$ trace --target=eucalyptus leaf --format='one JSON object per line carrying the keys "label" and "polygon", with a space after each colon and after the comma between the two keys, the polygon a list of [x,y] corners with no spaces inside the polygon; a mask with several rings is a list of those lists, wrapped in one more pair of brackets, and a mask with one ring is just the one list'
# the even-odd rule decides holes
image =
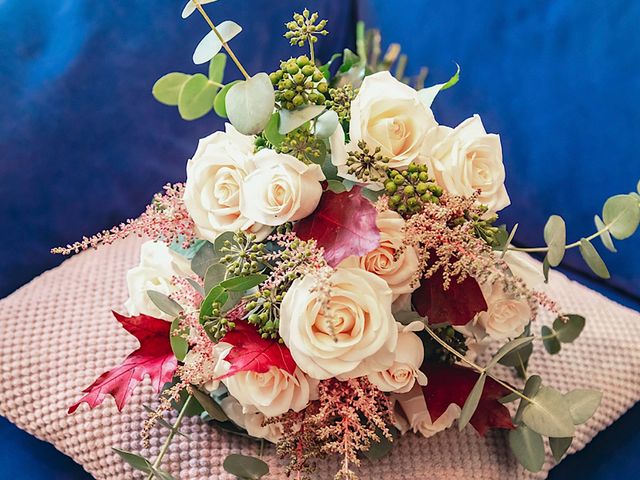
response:
{"label": "eucalyptus leaf", "polygon": [[417,92],[419,100],[427,107],[430,108],[432,104],[439,92],[450,88],[456,84],[459,80],[460,66],[456,63],[457,69],[455,73],[447,82],[439,84],[433,85],[433,86],[421,89]]}
{"label": "eucalyptus leaf", "polygon": [[630,237],[636,230],[640,222],[640,204],[637,198],[631,195],[615,195],[607,200],[604,205],[602,215],[604,223],[608,226],[612,236],[617,239],[621,240]]}
{"label": "eucalyptus leaf", "polygon": [[294,130],[309,121],[321,114],[325,109],[326,107],[322,105],[310,105],[292,110],[280,110],[280,121],[279,132],[284,135]]}
{"label": "eucalyptus leaf", "polygon": [[541,470],[545,460],[545,452],[543,439],[540,434],[532,430],[525,425],[520,425],[517,429],[509,431],[508,439],[510,447],[519,463],[526,469],[532,472],[537,472]]}
{"label": "eucalyptus leaf", "polygon": [[[534,397],[538,392],[542,384],[542,380],[540,376],[536,375],[532,375],[526,380],[524,388],[522,394],[528,398]],[[519,405],[517,410],[514,416],[514,423],[518,425],[521,421],[523,410],[529,403],[528,401],[522,398]]]}
{"label": "eucalyptus leaf", "polygon": [[[161,416],[159,417],[155,417],[155,422],[165,428],[170,430],[173,429],[173,426],[163,418]],[[150,407],[146,405],[143,405],[143,408],[150,414],[155,415],[156,411]],[[176,433],[181,436],[188,439],[192,439],[189,436],[178,430]]]}
{"label": "eucalyptus leaf", "polygon": [[608,230],[603,230],[607,227],[602,220],[598,215],[594,215],[594,222],[596,227],[599,232],[602,232],[599,237],[605,247],[610,251],[615,253],[617,250],[613,242],[611,235]]}
{"label": "eucalyptus leaf", "polygon": [[563,343],[571,343],[578,337],[584,328],[586,321],[584,317],[576,314],[568,314],[564,316],[565,320],[561,317],[556,318],[553,324],[553,329],[555,332],[558,340]]}
{"label": "eucalyptus leaf", "polygon": [[561,349],[561,344],[557,337],[556,331],[547,326],[542,326],[541,330],[541,334],[543,338],[543,344],[547,352],[552,355],[559,353]]}
{"label": "eucalyptus leaf", "polygon": [[549,265],[548,256],[547,254],[544,258],[543,263],[543,270],[544,282],[548,284],[549,279],[550,263]]}
{"label": "eucalyptus leaf", "polygon": [[206,242],[205,240],[196,240],[190,243],[188,247],[183,247],[183,239],[179,237],[171,244],[169,248],[180,255],[188,260],[190,260],[194,257],[197,252]]}
{"label": "eucalyptus leaf", "polygon": [[517,231],[519,225],[517,222],[512,229],[502,247],[502,251],[501,258],[505,258],[504,257],[508,251],[508,249]]}
{"label": "eucalyptus leaf", "polygon": [[175,478],[167,472],[159,468],[156,468],[152,466],[151,465],[150,470],[158,480],[175,480]]}
{"label": "eucalyptus leaf", "polygon": [[332,192],[335,193],[342,193],[347,191],[347,189],[343,182],[342,182],[338,180],[328,180],[327,183],[327,189]]}
{"label": "eucalyptus leaf", "polygon": [[544,227],[544,241],[549,248],[546,259],[551,267],[555,267],[560,264],[564,256],[566,245],[566,227],[564,219],[557,215],[551,215]]}
{"label": "eucalyptus leaf", "polygon": [[221,84],[223,82],[226,63],[227,58],[226,54],[222,53],[217,53],[211,60],[209,66],[209,79],[214,82]]}
{"label": "eucalyptus leaf", "polygon": [[204,288],[197,282],[193,279],[191,278],[187,278],[188,283],[202,296],[205,297]]}
{"label": "eucalyptus leaf", "polygon": [[183,86],[180,92],[178,103],[178,109],[182,118],[186,120],[193,120],[201,117],[207,114],[212,108],[217,89],[209,80],[205,75],[199,73],[192,76]]}
{"label": "eucalyptus leaf", "polygon": [[504,404],[513,402],[519,399],[519,395],[514,392],[512,392],[507,395],[497,400],[501,403]]}
{"label": "eucalyptus leaf", "polygon": [[[185,19],[191,15],[196,9],[197,8],[195,2],[192,0],[188,0],[187,3],[184,8],[181,15],[183,19]],[[198,0],[199,5],[203,5],[215,2],[216,0]]]}
{"label": "eucalyptus leaf", "polygon": [[533,398],[533,402],[528,404],[523,408],[522,417],[523,422],[531,429],[542,435],[552,437],[570,437],[574,435],[575,429],[572,417],[567,402],[562,394],[556,390],[546,386],[542,386]]}
{"label": "eucalyptus leaf", "polygon": [[192,390],[192,394],[197,401],[214,420],[223,422],[229,420],[228,416],[224,412],[220,406],[207,394],[201,391],[194,387]]}
{"label": "eucalyptus leaf", "polygon": [[148,473],[150,470],[151,464],[148,460],[141,456],[127,451],[116,448],[111,449],[117,454],[128,464],[135,469]]}
{"label": "eucalyptus leaf", "polygon": [[200,278],[204,278],[209,267],[218,261],[218,256],[213,244],[207,241],[198,251],[193,258],[190,266],[192,271],[197,274]]}
{"label": "eucalyptus leaf", "polygon": [[228,116],[226,108],[226,96],[231,88],[236,84],[240,82],[240,80],[236,80],[227,84],[219,91],[215,97],[213,105],[214,110],[217,115],[223,118],[227,118]]}
{"label": "eucalyptus leaf", "polygon": [[377,434],[379,441],[372,440],[368,450],[363,451],[364,456],[371,460],[378,460],[384,458],[392,451],[394,444],[394,440],[400,437],[399,431],[393,426],[389,424],[388,429],[392,437],[391,441],[377,428]]}
{"label": "eucalyptus leaf", "polygon": [[160,102],[166,105],[173,106],[177,106],[178,104],[180,92],[184,85],[191,77],[191,75],[179,72],[173,72],[165,75],[156,81],[152,89],[152,95]]}
{"label": "eucalyptus leaf", "polygon": [[259,274],[255,274],[247,276],[239,277],[234,277],[226,280],[220,283],[220,286],[230,291],[237,292],[244,292],[256,286],[265,281],[268,277],[267,275]]}
{"label": "eucalyptus leaf", "polygon": [[223,467],[227,472],[244,480],[258,480],[269,473],[269,469],[268,464],[258,458],[237,454],[230,454],[225,459],[223,463]]}
{"label": "eucalyptus leaf", "polygon": [[573,437],[549,437],[549,444],[554,458],[556,462],[560,461],[572,443]]}
{"label": "eucalyptus leaf", "polygon": [[223,305],[227,302],[229,296],[227,292],[223,287],[219,285],[213,288],[207,295],[203,301],[200,307],[199,320],[201,323],[205,321],[205,317],[210,316],[212,312],[214,303],[219,303]]}
{"label": "eucalyptus leaf", "polygon": [[267,140],[275,147],[280,146],[285,137],[285,136],[279,133],[280,116],[279,112],[274,112],[271,117],[264,129],[264,135]]}
{"label": "eucalyptus leaf", "polygon": [[600,277],[606,279],[610,278],[609,272],[604,262],[591,242],[584,238],[580,240],[579,250],[584,260],[594,273]]}
{"label": "eucalyptus leaf", "polygon": [[219,263],[215,263],[207,269],[204,280],[204,290],[207,295],[211,290],[213,288],[219,284],[224,280],[226,273],[226,268],[224,264]]}
{"label": "eucalyptus leaf", "polygon": [[458,428],[460,432],[466,427],[476,410],[480,401],[486,380],[486,374],[482,373],[479,377],[469,394],[462,408],[460,416],[458,420]]}
{"label": "eucalyptus leaf", "polygon": [[531,355],[533,351],[533,343],[526,343],[525,345],[510,352],[509,352],[500,359],[498,363],[505,366],[514,367],[519,367],[526,366]]}
{"label": "eucalyptus leaf", "polygon": [[486,365],[485,369],[488,370],[494,367],[501,359],[507,355],[517,351],[529,344],[531,344],[534,338],[532,335],[527,337],[522,337],[514,339],[502,346]]}
{"label": "eucalyptus leaf", "polygon": [[217,257],[222,257],[224,254],[223,249],[228,241],[231,245],[236,244],[234,232],[224,232],[217,236],[213,244]]}
{"label": "eucalyptus leaf", "polygon": [[170,342],[172,350],[175,356],[178,361],[183,361],[188,351],[189,346],[187,341],[181,334],[180,336],[181,330],[180,323],[182,319],[179,315],[172,321],[170,329]]}
{"label": "eucalyptus leaf", "polygon": [[565,400],[568,402],[569,408],[574,424],[578,425],[583,423],[590,419],[599,406],[602,398],[602,393],[603,392],[591,389],[576,389],[569,392],[564,395]]}
{"label": "eucalyptus leaf", "polygon": [[[202,64],[207,62],[213,58],[222,48],[223,44],[215,31],[212,30],[199,42],[193,54],[193,62],[196,64]],[[228,20],[220,23],[216,28],[220,36],[225,43],[228,42],[240,33],[243,29],[237,23]]]}
{"label": "eucalyptus leaf", "polygon": [[315,123],[314,130],[314,135],[318,138],[323,139],[331,137],[331,136],[339,126],[339,120],[338,116],[336,112],[332,110],[327,110],[318,117]]}
{"label": "eucalyptus leaf", "polygon": [[271,118],[275,104],[275,93],[269,76],[265,73],[261,72],[246,80],[236,83],[226,94],[225,102],[227,115],[232,125],[241,133],[247,135],[258,134],[263,130]]}
{"label": "eucalyptus leaf", "polygon": [[147,294],[156,307],[171,317],[177,317],[184,309],[176,302],[164,294],[160,292],[152,290],[147,290]]}

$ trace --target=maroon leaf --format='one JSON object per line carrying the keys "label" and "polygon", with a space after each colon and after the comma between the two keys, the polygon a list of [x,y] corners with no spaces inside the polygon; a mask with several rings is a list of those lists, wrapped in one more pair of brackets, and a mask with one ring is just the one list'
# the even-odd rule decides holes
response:
{"label": "maroon leaf", "polygon": [[[473,370],[461,366],[436,363],[424,364],[422,368],[428,379],[428,384],[422,388],[432,421],[436,421],[446,410],[450,404],[454,403],[462,408],[470,392],[478,379],[479,374]],[[508,408],[497,400],[511,392],[493,379],[488,377],[485,383],[480,401],[476,410],[470,421],[472,425],[480,435],[484,436],[487,431],[494,428],[509,429],[514,428]]]}
{"label": "maroon leaf", "polygon": [[230,331],[220,341],[234,345],[225,358],[231,365],[227,373],[218,378],[222,379],[243,371],[251,371],[259,373],[266,373],[273,365],[291,374],[295,373],[296,365],[288,348],[276,340],[262,338],[256,327],[243,320],[235,320],[235,328]]}
{"label": "maroon leaf", "polygon": [[380,241],[380,233],[376,223],[377,213],[373,204],[361,195],[361,187],[355,185],[350,191],[339,193],[325,191],[316,210],[308,217],[302,220],[295,226],[294,231],[301,240],[315,239],[320,247],[324,247],[324,256],[328,264],[334,267],[344,259],[350,256],[362,256],[376,248]]}
{"label": "maroon leaf", "polygon": [[146,374],[150,375],[154,389],[158,392],[165,383],[170,382],[177,367],[177,361],[172,351],[170,343],[170,322],[142,314],[134,317],[126,317],[113,311],[114,316],[127,331],[138,339],[140,343],[140,347],[129,355],[121,365],[104,373],[92,384],[83,391],[85,395],[68,409],[68,413],[74,413],[79,405],[84,402],[88,404],[90,408],[100,405],[108,394],[113,395],[118,409],[122,410],[137,385]]}
{"label": "maroon leaf", "polygon": [[419,287],[414,292],[412,296],[412,302],[417,312],[428,319],[431,324],[446,322],[452,325],[459,326],[465,325],[474,318],[477,313],[488,310],[487,304],[477,281],[471,277],[466,277],[462,282],[458,282],[456,277],[452,279],[447,290],[444,291],[442,269],[438,269],[431,277],[422,279]]}

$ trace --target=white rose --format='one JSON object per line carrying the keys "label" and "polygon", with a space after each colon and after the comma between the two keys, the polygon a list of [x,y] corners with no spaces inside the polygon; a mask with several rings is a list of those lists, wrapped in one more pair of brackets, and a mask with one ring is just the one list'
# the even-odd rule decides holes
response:
{"label": "white rose", "polygon": [[213,242],[219,234],[228,231],[245,231],[255,233],[260,241],[271,232],[271,227],[260,224],[242,215],[240,208],[240,200],[246,176],[256,168],[253,159],[253,138],[239,134],[232,126],[227,124],[225,132],[217,132],[201,140],[193,157],[187,163],[187,177],[184,196],[184,203],[195,224],[199,237]]}
{"label": "white rose", "polygon": [[220,405],[225,414],[238,426],[245,429],[248,434],[256,438],[263,438],[272,443],[276,443],[282,437],[284,430],[280,423],[264,425],[265,415],[256,410],[245,410],[236,399],[231,396],[228,396],[221,400]]}
{"label": "white rose", "polygon": [[413,292],[418,285],[412,285],[419,267],[419,262],[417,253],[413,246],[405,246],[404,219],[397,213],[389,209],[378,214],[376,221],[377,226],[380,232],[380,245],[362,257],[349,257],[340,264],[349,267],[360,267],[382,278],[392,290],[394,302],[402,295]]}
{"label": "white rose", "polygon": [[184,358],[185,375],[189,377],[189,382],[202,387],[208,392],[216,391],[220,384],[218,378],[222,376],[228,371],[230,364],[224,360],[226,356],[233,347],[229,344],[222,342],[215,344],[212,343],[208,345],[209,351],[201,352],[194,350],[190,350]]}
{"label": "white rose", "polygon": [[523,333],[526,325],[531,321],[532,312],[528,303],[525,299],[515,298],[504,293],[501,280],[492,284],[488,284],[480,285],[488,307],[486,311],[479,313],[472,322],[475,326],[480,328],[490,337],[495,340],[504,340],[517,337]]}
{"label": "white rose", "polygon": [[321,311],[324,297],[322,292],[315,290],[316,280],[310,275],[295,280],[285,295],[281,305],[279,333],[290,350],[294,360],[301,369],[313,378],[324,379],[335,377],[342,378],[354,378],[385,369],[392,365],[398,336],[396,324],[391,311],[392,293],[386,282],[375,275],[359,268],[339,268],[333,274],[325,311]]}
{"label": "white rose", "polygon": [[428,410],[424,396],[420,387],[415,387],[410,393],[398,396],[397,399],[414,433],[419,433],[425,437],[429,438],[442,431],[451,427],[454,421],[459,418],[461,411],[460,407],[455,404],[450,404],[443,414],[438,418],[433,420]]}
{"label": "white rose", "polygon": [[454,129],[442,126],[430,130],[425,141],[425,156],[436,182],[452,195],[470,196],[477,190],[481,191],[477,201],[489,208],[489,212],[497,212],[508,206],[510,202],[504,183],[506,174],[503,162],[500,138],[495,134],[487,134],[479,116],[475,115],[464,121]]}
{"label": "white rose", "polygon": [[315,210],[322,194],[322,187],[320,183],[325,178],[319,165],[307,165],[292,156],[278,153],[269,149],[262,149],[254,157],[256,169],[245,178],[243,187],[240,193],[240,209],[242,216],[250,219],[257,223],[273,226],[281,225],[286,222],[299,220],[309,215]]}
{"label": "white rose", "polygon": [[[536,290],[542,288],[544,284],[544,276],[539,263],[526,253],[515,251],[508,251],[504,257],[504,259],[513,275],[523,280],[530,289]],[[502,255],[502,252],[494,252],[496,256]]]}
{"label": "white rose", "polygon": [[424,359],[424,348],[421,339],[413,332],[422,330],[424,326],[423,322],[415,322],[402,328],[399,332],[394,361],[392,365],[385,370],[368,375],[368,380],[382,391],[387,392],[405,393],[410,391],[417,381],[419,385],[423,386],[427,384],[427,376],[419,369]]}
{"label": "white rose", "polygon": [[168,296],[175,292],[176,288],[171,281],[173,276],[188,276],[190,272],[189,262],[183,257],[174,252],[165,244],[161,242],[148,241],[142,244],[139,265],[129,270],[126,275],[129,297],[124,305],[130,316],[142,314],[164,319],[172,318],[163,312],[153,303],[146,291],[153,290]]}
{"label": "white rose", "polygon": [[231,395],[235,397],[246,410],[254,409],[269,417],[277,416],[285,413],[290,410],[298,412],[305,408],[311,399],[317,399],[317,381],[310,379],[298,368],[292,375],[283,370],[272,366],[266,373],[246,372],[239,372],[223,380]]}
{"label": "white rose", "polygon": [[345,135],[341,128],[337,128],[331,138],[332,161],[338,168],[339,175],[355,181],[354,175],[348,174],[347,160],[348,152],[359,150],[358,143],[364,140],[371,153],[380,146],[380,153],[389,159],[389,168],[404,168],[420,154],[426,133],[433,127],[437,126],[432,111],[420,101],[418,94],[414,89],[392,77],[387,70],[365,77],[358,93],[351,105],[351,115],[349,135],[350,142],[345,146]]}

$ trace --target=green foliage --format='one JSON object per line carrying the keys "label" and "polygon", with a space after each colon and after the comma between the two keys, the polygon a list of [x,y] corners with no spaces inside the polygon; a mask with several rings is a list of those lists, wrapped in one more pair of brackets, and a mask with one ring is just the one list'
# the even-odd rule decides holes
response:
{"label": "green foliage", "polygon": [[542,386],[532,398],[532,402],[527,404],[523,409],[522,414],[522,420],[529,428],[542,435],[552,437],[572,437],[575,430],[574,423],[569,408],[568,403],[560,392],[550,387]]}
{"label": "green foliage", "polygon": [[269,121],[265,127],[263,134],[267,141],[272,144],[275,148],[279,147],[285,137],[284,135],[279,132],[280,118],[279,112],[274,112]]}
{"label": "green foliage", "polygon": [[452,87],[458,83],[460,76],[460,67],[456,62],[456,71],[454,75],[446,82],[441,86],[440,90],[446,90]]}
{"label": "green foliage", "polygon": [[545,242],[548,247],[547,258],[548,262],[551,267],[555,267],[560,264],[564,256],[566,245],[566,228],[564,220],[559,215],[552,215],[548,220],[544,228],[544,238]]}
{"label": "green foliage", "polygon": [[216,96],[214,102],[213,106],[215,113],[219,116],[223,118],[227,118],[228,116],[226,106],[226,97],[230,89],[241,80],[236,80],[236,81],[226,84],[220,91]]}
{"label": "green foliage", "polygon": [[581,238],[579,246],[579,250],[585,262],[595,274],[602,278],[606,279],[610,278],[609,272],[604,262],[591,242],[585,238]]}
{"label": "green foliage", "polygon": [[553,355],[558,353],[561,349],[561,344],[557,337],[554,333],[552,329],[547,326],[542,326],[541,331],[542,338],[544,347],[548,353]]}
{"label": "green foliage", "polygon": [[545,453],[543,439],[540,434],[530,429],[525,425],[519,425],[517,429],[509,431],[508,439],[509,445],[515,456],[524,468],[532,472],[537,472],[541,470],[545,459]]}
{"label": "green foliage", "polygon": [[603,208],[602,217],[605,224],[613,237],[619,240],[625,239],[631,236],[636,230],[640,222],[640,203],[635,195],[615,195],[606,201]]}
{"label": "green foliage", "polygon": [[229,294],[224,287],[218,285],[209,292],[203,301],[200,308],[199,318],[201,323],[205,323],[206,317],[214,316],[216,308],[221,308],[227,302]]}
{"label": "green foliage", "polygon": [[572,443],[573,437],[562,437],[558,438],[550,437],[549,440],[549,444],[554,458],[556,462],[560,461]]}
{"label": "green foliage", "polygon": [[212,109],[215,96],[218,88],[204,75],[199,73],[192,76],[183,86],[180,92],[178,103],[178,109],[182,118],[186,120],[193,120],[201,117],[207,114]]}
{"label": "green foliage", "polygon": [[219,257],[212,243],[206,242],[196,253],[191,261],[191,270],[204,280],[207,271],[210,266],[219,261]]}
{"label": "green foliage", "polygon": [[148,472],[151,466],[151,464],[148,460],[141,456],[130,452],[115,448],[111,449],[123,460],[132,467],[137,470]]}
{"label": "green foliage", "polygon": [[379,441],[373,440],[368,450],[362,452],[365,457],[371,460],[378,460],[387,456],[393,449],[395,440],[400,438],[400,431],[392,425],[388,425],[388,429],[393,439],[393,441],[389,439],[380,431],[378,431],[378,435]]}
{"label": "green foliage", "polygon": [[328,83],[323,74],[310,60],[306,55],[280,62],[280,68],[269,75],[269,77],[276,90],[275,94],[276,100],[280,108],[290,110],[311,104],[324,105],[329,88]]}
{"label": "green foliage", "polygon": [[438,203],[443,191],[429,176],[426,165],[411,162],[406,170],[401,171],[393,169],[388,169],[386,173],[387,179],[384,183],[384,188],[385,192],[388,196],[388,204],[390,209],[395,211],[404,217],[408,217],[421,211],[425,203]]}
{"label": "green foliage", "polygon": [[154,304],[159,309],[163,312],[172,317],[177,317],[184,309],[176,302],[167,296],[159,292],[152,290],[148,290],[146,293]]}
{"label": "green foliage", "polygon": [[605,247],[610,251],[615,253],[617,250],[612,240],[610,232],[606,229],[606,225],[598,215],[594,215],[594,221],[595,225],[598,231],[602,232],[600,236],[600,239]]}
{"label": "green foliage", "polygon": [[553,329],[559,341],[563,343],[571,343],[578,337],[584,328],[586,321],[585,317],[575,314],[569,314],[556,318],[553,324]]}
{"label": "green foliage", "polygon": [[483,391],[486,380],[486,374],[482,372],[469,394],[462,408],[460,416],[458,420],[458,427],[461,432],[466,427],[477,408]]}
{"label": "green foliage", "polygon": [[263,461],[254,457],[237,454],[230,454],[225,459],[223,463],[223,468],[229,473],[236,476],[240,479],[245,480],[258,480],[269,473],[269,466]]}
{"label": "green foliage", "polygon": [[252,275],[240,277],[234,277],[226,280],[220,283],[220,287],[235,292],[244,292],[256,286],[265,281],[268,277],[267,275],[259,274]]}
{"label": "green foliage", "polygon": [[[533,375],[528,378],[526,382],[522,394],[528,398],[531,398],[535,396],[541,387],[542,383],[541,377],[537,375]],[[520,424],[522,420],[522,414],[525,408],[529,403],[526,399],[521,399],[514,417],[514,424]]]}
{"label": "green foliage", "polygon": [[261,132],[270,120],[275,106],[275,94],[269,76],[262,71],[247,80],[237,82],[226,94],[225,103],[227,116],[234,127],[241,133],[247,135],[257,134]]}
{"label": "green foliage", "polygon": [[223,45],[221,39],[225,42],[228,42],[240,33],[242,29],[236,22],[226,20],[218,24],[215,31],[213,30],[207,33],[198,44],[193,54],[193,62],[196,64],[202,64],[209,61],[222,49]]}
{"label": "green foliage", "polygon": [[279,133],[285,135],[289,133],[308,122],[319,116],[325,109],[324,105],[310,105],[292,110],[282,110],[280,113],[280,118]]}
{"label": "green foliage", "polygon": [[214,399],[209,395],[193,387],[192,390],[192,395],[212,419],[222,422],[230,420],[229,419],[222,409]]}
{"label": "green foliage", "polygon": [[213,82],[220,84],[223,84],[224,75],[226,64],[227,56],[223,53],[217,53],[211,60],[209,66],[209,79]]}
{"label": "green foliage", "polygon": [[170,330],[170,343],[174,354],[177,360],[183,361],[188,351],[188,342],[184,337],[185,331],[180,325],[182,318],[181,316],[177,316],[172,322]]}
{"label": "green foliage", "polygon": [[204,291],[206,295],[216,286],[222,282],[225,278],[227,270],[223,264],[219,263],[214,263],[208,268],[204,278]]}
{"label": "green foliage", "polygon": [[171,106],[177,106],[179,102],[179,95],[184,85],[191,77],[191,75],[179,72],[172,72],[165,75],[156,81],[152,89],[153,96],[161,103]]}
{"label": "green foliage", "polygon": [[590,418],[591,418],[599,406],[602,398],[602,392],[590,389],[575,389],[565,394],[564,397],[569,406],[569,410],[574,424],[577,425],[584,423]]}
{"label": "green foliage", "polygon": [[512,355],[518,352],[523,350],[526,346],[531,344],[534,338],[533,336],[527,336],[514,339],[503,345],[492,358],[487,364],[485,368],[488,370],[492,368],[502,360],[508,355]]}

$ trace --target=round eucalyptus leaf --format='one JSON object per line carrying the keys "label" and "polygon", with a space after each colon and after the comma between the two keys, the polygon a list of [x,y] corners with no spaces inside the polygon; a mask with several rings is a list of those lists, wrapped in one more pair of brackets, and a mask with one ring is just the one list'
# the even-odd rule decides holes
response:
{"label": "round eucalyptus leaf", "polygon": [[615,238],[621,240],[630,237],[636,230],[640,222],[640,204],[637,198],[631,195],[615,195],[607,200],[604,205],[602,215],[603,221],[610,229],[611,235]]}
{"label": "round eucalyptus leaf", "polygon": [[558,353],[561,349],[561,344],[557,337],[556,332],[547,326],[542,326],[541,330],[541,334],[543,337],[543,344],[548,353],[553,355]]}
{"label": "round eucalyptus leaf", "polygon": [[207,114],[212,108],[217,89],[204,74],[195,74],[185,83],[180,92],[178,106],[179,112],[183,119],[188,120],[193,120],[201,117]]}
{"label": "round eucalyptus leaf", "polygon": [[264,135],[267,140],[275,147],[279,147],[286,136],[279,133],[280,113],[278,112],[273,113],[264,129]]}
{"label": "round eucalyptus leaf", "polygon": [[555,267],[560,264],[564,256],[566,245],[566,228],[564,220],[559,215],[551,215],[544,227],[544,241],[549,248],[546,259],[551,267]]}
{"label": "round eucalyptus leaf", "polygon": [[152,290],[147,290],[147,295],[158,309],[170,316],[175,317],[179,315],[183,310],[182,306],[166,295],[160,292]]}
{"label": "round eucalyptus leaf", "polygon": [[524,425],[520,425],[517,429],[509,431],[508,441],[510,447],[519,463],[526,469],[532,472],[536,472],[540,471],[544,463],[545,457],[545,453],[543,439],[540,434],[535,432]]}
{"label": "round eucalyptus leaf", "polygon": [[532,342],[534,338],[532,335],[527,337],[522,337],[514,339],[503,345],[487,364],[485,368],[488,370],[497,364],[501,359],[507,355],[515,352],[521,349]]}
{"label": "round eucalyptus leaf", "polygon": [[553,324],[553,329],[556,333],[556,336],[559,341],[563,343],[571,343],[578,337],[584,328],[586,321],[584,317],[574,314],[569,314],[562,317],[557,317]]}
{"label": "round eucalyptus leaf", "polygon": [[334,133],[336,129],[339,125],[339,120],[338,116],[336,112],[332,110],[327,110],[318,117],[316,121],[314,133],[316,137],[321,139],[328,138]]}
{"label": "round eucalyptus leaf", "polygon": [[237,83],[241,80],[237,80],[227,84],[219,91],[215,97],[213,105],[215,113],[219,116],[223,118],[228,118],[225,101],[228,91]]}
{"label": "round eucalyptus leaf", "polygon": [[[185,19],[191,15],[196,9],[196,5],[194,1],[190,0],[188,0],[188,1],[183,10],[181,15],[183,19]],[[203,5],[217,1],[218,0],[199,0],[197,1],[201,4],[199,5]]]}
{"label": "round eucalyptus leaf", "polygon": [[[223,45],[215,31],[212,30],[200,41],[195,50],[193,56],[193,62],[196,64],[202,64],[207,62],[213,58],[221,49]],[[220,23],[216,28],[225,43],[228,42],[240,33],[242,29],[236,22],[226,20]]]}
{"label": "round eucalyptus leaf", "polygon": [[219,83],[223,82],[227,56],[223,53],[218,53],[211,59],[209,67],[209,79],[214,82]]}
{"label": "round eucalyptus leaf", "polygon": [[226,111],[231,124],[241,133],[247,135],[257,134],[263,130],[271,118],[275,104],[275,93],[269,77],[266,73],[261,72],[247,80],[238,82],[227,92],[225,100]]}
{"label": "round eucalyptus leaf", "polygon": [[599,406],[602,398],[602,392],[600,391],[589,389],[574,389],[563,396],[567,402],[575,426],[583,423],[590,419]]}
{"label": "round eucalyptus leaf", "polygon": [[226,266],[220,263],[213,263],[207,270],[204,279],[204,288],[205,294],[208,294],[213,288],[219,284],[225,279],[226,271]]}
{"label": "round eucalyptus leaf", "polygon": [[604,230],[606,227],[605,223],[602,220],[598,215],[594,215],[594,221],[595,225],[598,231],[601,231],[600,239],[605,247],[610,251],[615,253],[617,250],[612,240],[611,235],[608,230]]}
{"label": "round eucalyptus leaf", "polygon": [[522,420],[529,428],[542,435],[552,437],[568,437],[573,436],[575,429],[572,417],[567,402],[562,394],[556,390],[546,386],[542,386],[533,398],[533,402],[526,405],[523,410],[522,415]]}
{"label": "round eucalyptus leaf", "polygon": [[593,272],[600,277],[606,279],[610,278],[610,274],[604,262],[591,242],[584,238],[580,240],[579,250],[584,260]]}
{"label": "round eucalyptus leaf", "polygon": [[549,444],[554,458],[556,462],[560,461],[572,443],[573,437],[562,437],[558,438],[554,437],[549,437]]}
{"label": "round eucalyptus leaf", "polygon": [[486,374],[482,373],[479,377],[469,394],[462,408],[460,416],[458,420],[458,426],[459,432],[463,430],[469,422],[477,408],[486,382]]}
{"label": "round eucalyptus leaf", "polygon": [[132,467],[137,470],[145,472],[149,472],[151,466],[151,462],[139,455],[126,451],[112,447],[112,449],[118,456]]}
{"label": "round eucalyptus leaf", "polygon": [[284,135],[292,131],[321,114],[325,109],[325,107],[321,105],[310,105],[293,110],[281,110],[280,115],[280,125],[279,129],[280,133]]}
{"label": "round eucalyptus leaf", "polygon": [[193,272],[197,274],[203,280],[209,267],[218,261],[219,256],[216,251],[213,244],[207,241],[198,250],[191,261],[190,267]]}
{"label": "round eucalyptus leaf", "polygon": [[225,459],[223,463],[223,467],[227,472],[244,480],[258,480],[269,473],[269,466],[263,461],[254,457],[237,454],[230,454]]}
{"label": "round eucalyptus leaf", "polygon": [[152,89],[152,95],[160,102],[166,105],[173,106],[177,106],[178,104],[180,91],[184,85],[191,77],[191,75],[179,72],[172,72],[165,75],[156,81]]}

